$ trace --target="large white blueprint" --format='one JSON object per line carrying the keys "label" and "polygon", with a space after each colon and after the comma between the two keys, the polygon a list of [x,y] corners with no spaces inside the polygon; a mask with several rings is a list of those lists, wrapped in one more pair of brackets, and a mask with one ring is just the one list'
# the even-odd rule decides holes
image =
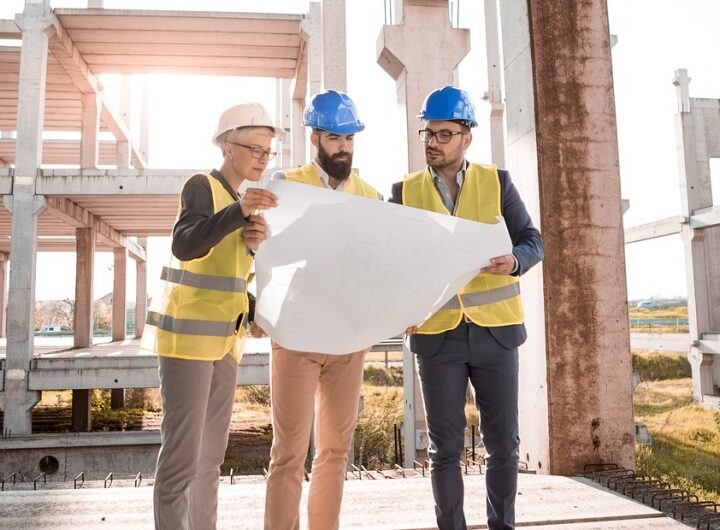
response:
{"label": "large white blueprint", "polygon": [[334,354],[342,354],[365,349],[382,340],[402,333],[408,326],[420,324],[444,304],[486,265],[491,257],[510,254],[512,246],[503,218],[490,225],[298,183],[279,180],[269,182],[267,188],[278,196],[279,206],[264,212],[270,235],[260,246],[255,258],[257,289],[256,321],[278,344],[293,350]]}

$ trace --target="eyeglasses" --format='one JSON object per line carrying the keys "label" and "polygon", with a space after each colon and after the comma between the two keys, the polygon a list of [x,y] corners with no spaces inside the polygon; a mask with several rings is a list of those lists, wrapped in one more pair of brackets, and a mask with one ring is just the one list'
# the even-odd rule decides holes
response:
{"label": "eyeglasses", "polygon": [[424,143],[429,143],[433,137],[441,144],[446,144],[450,142],[453,136],[458,135],[462,135],[466,134],[466,131],[452,131],[445,129],[437,131],[433,131],[429,129],[423,129],[418,131],[419,136],[420,140]]}
{"label": "eyeglasses", "polygon": [[252,145],[247,145],[235,142],[228,141],[228,143],[246,148],[251,151],[251,156],[256,159],[262,159],[264,155],[268,157],[268,161],[273,159],[278,153],[270,150],[265,150],[258,146]]}

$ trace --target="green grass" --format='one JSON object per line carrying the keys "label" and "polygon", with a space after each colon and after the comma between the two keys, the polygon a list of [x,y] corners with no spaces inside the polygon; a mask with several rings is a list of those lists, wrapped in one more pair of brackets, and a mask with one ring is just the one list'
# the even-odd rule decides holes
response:
{"label": "green grass", "polygon": [[652,438],[652,447],[637,443],[637,471],[667,481],[672,487],[686,489],[695,494],[702,500],[720,502],[720,413],[704,410],[692,402],[692,380],[688,378],[641,383],[636,390],[634,400],[636,421],[646,424]]}

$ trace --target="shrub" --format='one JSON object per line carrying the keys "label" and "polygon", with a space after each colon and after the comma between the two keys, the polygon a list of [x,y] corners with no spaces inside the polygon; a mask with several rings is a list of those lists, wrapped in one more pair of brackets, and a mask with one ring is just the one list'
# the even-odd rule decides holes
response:
{"label": "shrub", "polygon": [[689,362],[684,356],[680,355],[654,354],[646,355],[639,355],[634,353],[632,356],[632,363],[633,371],[637,372],[642,380],[646,381],[651,380],[656,380],[679,379],[691,376],[691,370]]}
{"label": "shrub", "polygon": [[270,385],[250,385],[238,389],[238,400],[248,403],[270,407]]}
{"label": "shrub", "polygon": [[367,384],[377,386],[402,386],[403,382],[402,375],[402,368],[398,367],[393,367],[385,368],[385,367],[373,364],[370,364],[365,367],[363,380]]}
{"label": "shrub", "polygon": [[386,468],[394,464],[394,425],[400,425],[403,419],[403,392],[397,388],[377,388],[373,389],[366,387],[364,408],[360,415],[354,436],[355,461],[371,469]]}

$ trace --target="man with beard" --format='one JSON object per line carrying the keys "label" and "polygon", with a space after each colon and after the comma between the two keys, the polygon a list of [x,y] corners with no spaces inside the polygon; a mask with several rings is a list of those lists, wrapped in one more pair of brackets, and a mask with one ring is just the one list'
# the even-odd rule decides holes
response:
{"label": "man with beard", "polygon": [[487,453],[486,479],[488,528],[492,530],[514,529],[514,508],[517,485],[518,450],[518,348],[526,339],[518,278],[543,258],[542,240],[507,172],[494,166],[471,163],[464,158],[472,139],[471,127],[477,126],[473,104],[464,91],[448,86],[428,94],[419,117],[425,123],[418,136],[424,144],[428,168],[406,176],[403,182],[394,184],[390,201],[485,223],[495,223],[498,214],[504,217],[513,245],[511,254],[495,257],[457,295],[421,325],[408,328],[411,350],[416,354],[430,441],[429,454],[437,523],[439,530],[463,530],[467,528],[463,511],[463,484],[460,466],[464,446],[466,389],[469,381],[473,386],[476,404],[480,414],[481,433]]}
{"label": "man with beard", "polygon": [[[305,464],[315,409],[315,453],[312,460],[312,471],[308,501],[308,525],[310,530],[333,530],[339,528],[339,516],[348,455],[356,423],[366,350],[348,354],[337,355],[292,351],[273,341],[271,357],[271,408],[273,428],[273,439],[266,494],[265,530],[298,530],[300,525],[299,508]],[[314,96],[305,111],[303,124],[312,128],[311,142],[318,152],[313,162],[302,167],[276,172],[273,177],[381,200],[382,196],[352,171],[354,134],[365,129],[359,118],[355,104],[345,93],[328,90]]]}

